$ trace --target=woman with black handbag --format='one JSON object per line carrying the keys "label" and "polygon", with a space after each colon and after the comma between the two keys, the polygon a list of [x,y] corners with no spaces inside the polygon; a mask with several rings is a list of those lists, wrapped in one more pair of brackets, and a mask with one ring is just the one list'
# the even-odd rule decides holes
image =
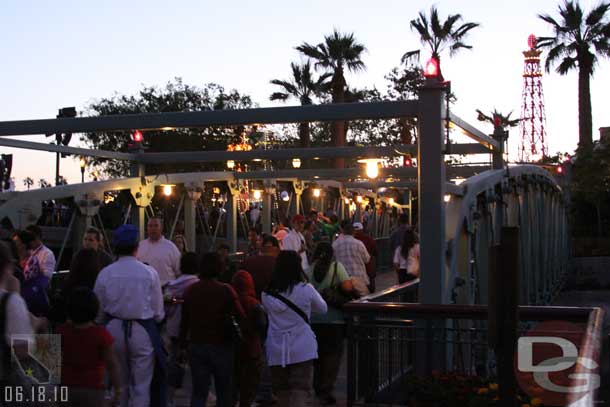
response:
{"label": "woman with black handbag", "polygon": [[340,365],[344,347],[345,331],[345,321],[341,309],[342,305],[354,298],[352,283],[343,265],[333,259],[334,252],[331,244],[327,242],[319,242],[314,253],[314,262],[310,268],[309,273],[310,280],[329,306],[327,314],[313,314],[312,319],[312,327],[318,342],[318,359],[314,363],[314,389],[323,406],[337,403],[333,392]]}
{"label": "woman with black handbag", "polygon": [[262,302],[268,314],[269,320],[268,336],[265,343],[268,362],[271,370],[273,389],[279,400],[279,406],[302,407],[311,405],[311,396],[313,372],[313,361],[318,357],[316,339],[308,321],[312,312],[323,313],[327,312],[327,305],[315,288],[307,282],[301,265],[302,260],[296,251],[281,251],[277,258],[270,286],[262,295]]}
{"label": "woman with black handbag", "polygon": [[190,345],[189,360],[192,376],[192,390],[191,407],[204,407],[207,401],[212,374],[213,375],[217,398],[216,406],[221,407],[233,407],[233,374],[235,353],[240,334],[236,321],[242,320],[245,315],[234,289],[231,286],[218,281],[218,277],[226,269],[222,258],[218,253],[213,252],[204,254],[199,267],[201,280],[188,288],[184,296],[179,341],[182,349]]}

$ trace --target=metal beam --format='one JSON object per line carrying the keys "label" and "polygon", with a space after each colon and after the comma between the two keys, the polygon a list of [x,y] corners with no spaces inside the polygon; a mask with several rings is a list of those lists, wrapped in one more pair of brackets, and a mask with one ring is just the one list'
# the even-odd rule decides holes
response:
{"label": "metal beam", "polygon": [[350,103],[249,109],[187,112],[150,113],[93,117],[13,121],[0,122],[0,136],[92,132],[131,130],[160,130],[166,128],[195,128],[213,126],[232,126],[252,124],[271,124],[370,119],[386,119],[416,116],[418,111],[418,101],[402,101],[398,102]]}
{"label": "metal beam", "polygon": [[234,152],[224,151],[205,151],[154,153],[145,153],[138,157],[139,161],[145,163],[153,163],[157,164],[181,162],[218,162],[230,160],[239,161],[266,160],[288,160],[293,158],[308,159],[333,159],[338,157],[351,158],[367,157],[371,158],[384,157],[390,157],[403,154],[407,154],[416,149],[416,146],[410,146],[398,145],[400,146],[370,147],[322,147],[258,150]]}
{"label": "metal beam", "polygon": [[465,135],[475,140],[479,143],[485,146],[490,150],[494,149],[497,150],[501,150],[500,143],[496,140],[477,129],[476,128],[460,118],[456,115],[450,112],[449,117],[450,122],[464,131]]}
{"label": "metal beam", "polygon": [[57,145],[5,138],[0,138],[0,146],[32,150],[54,152],[77,155],[120,160],[129,160],[136,161],[138,156],[135,154],[125,153],[112,151],[98,150]]}
{"label": "metal beam", "polygon": [[[340,157],[349,158],[372,157],[391,157],[408,154],[415,155],[417,150],[417,144],[373,147],[375,146],[292,148],[272,150],[235,151],[231,152],[222,150],[210,151],[172,152],[146,153],[139,154],[90,149],[27,141],[8,138],[0,138],[0,146],[32,150],[54,152],[84,156],[157,164],[192,162],[219,162],[231,160],[238,161],[250,161],[255,159],[266,160],[288,160],[293,158],[310,159],[318,158],[323,159]],[[451,154],[488,154],[489,150],[483,145],[476,143],[469,143],[465,144],[451,144]]]}

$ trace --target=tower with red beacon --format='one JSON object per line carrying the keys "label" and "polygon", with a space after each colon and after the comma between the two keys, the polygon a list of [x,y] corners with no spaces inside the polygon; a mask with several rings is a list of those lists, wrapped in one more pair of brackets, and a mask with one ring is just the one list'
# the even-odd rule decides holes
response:
{"label": "tower with red beacon", "polygon": [[521,140],[520,140],[518,156],[520,162],[535,162],[540,160],[544,157],[548,156],[548,139],[546,131],[546,120],[545,107],[542,83],[542,71],[540,63],[541,50],[536,49],[537,38],[533,34],[528,37],[528,43],[529,49],[523,52],[524,58],[523,84],[520,129]]}

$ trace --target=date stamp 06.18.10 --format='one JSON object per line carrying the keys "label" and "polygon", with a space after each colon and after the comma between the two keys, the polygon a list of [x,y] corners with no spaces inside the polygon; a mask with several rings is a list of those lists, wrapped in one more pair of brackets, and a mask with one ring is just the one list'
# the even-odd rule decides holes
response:
{"label": "date stamp 06.18.10", "polygon": [[14,335],[12,339],[10,349],[10,369],[5,362],[1,373],[3,385],[0,389],[0,404],[7,407],[14,406],[28,407],[33,406],[63,407],[69,405],[69,390],[67,386],[60,385],[61,379],[61,335],[32,335],[26,336]]}

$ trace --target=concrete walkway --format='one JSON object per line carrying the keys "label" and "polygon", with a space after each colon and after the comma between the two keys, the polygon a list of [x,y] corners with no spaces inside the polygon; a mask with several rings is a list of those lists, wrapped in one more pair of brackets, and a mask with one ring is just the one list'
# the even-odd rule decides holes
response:
{"label": "concrete walkway", "polygon": [[[335,395],[338,400],[337,406],[345,406],[347,397],[347,363],[346,356],[347,352],[345,350],[343,357],[343,359],[336,385],[336,390]],[[177,391],[175,397],[175,407],[188,407],[190,403],[191,382],[190,371],[187,366],[187,372],[185,373],[184,384],[183,388]],[[381,291],[397,283],[397,275],[393,272],[380,273],[376,279],[377,290]],[[214,402],[210,400],[208,402],[208,406],[215,406]],[[314,406],[319,406],[316,399]]]}

